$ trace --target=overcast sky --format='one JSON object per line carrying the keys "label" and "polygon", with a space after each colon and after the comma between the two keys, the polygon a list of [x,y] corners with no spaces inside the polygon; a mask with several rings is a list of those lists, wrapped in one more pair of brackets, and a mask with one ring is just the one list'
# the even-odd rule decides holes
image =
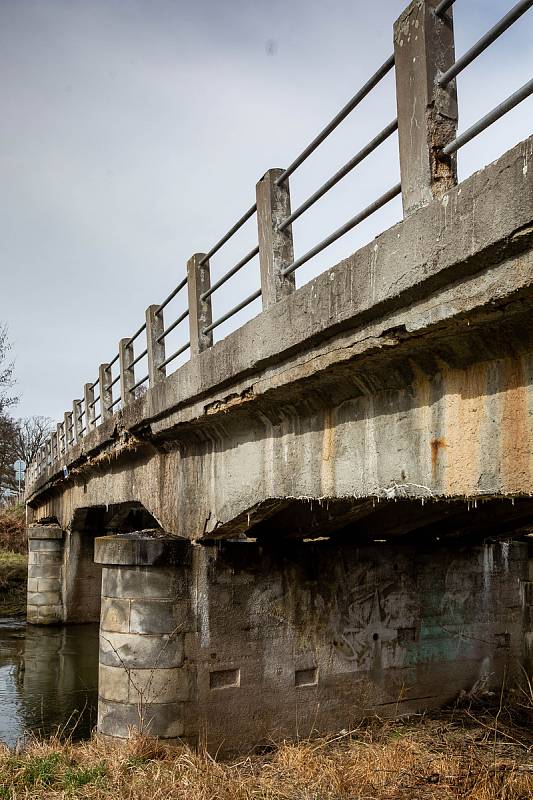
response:
{"label": "overcast sky", "polygon": [[[31,0],[0,0],[0,322],[7,323],[16,363],[19,417],[41,413],[59,420],[88,380],[95,380],[99,363],[114,358],[119,338],[132,334],[142,323],[146,306],[161,301],[183,276],[188,256],[208,249],[255,200],[255,183],[269,167],[285,167],[392,52],[392,24],[406,3],[396,0],[365,3],[352,0]],[[461,131],[522,85],[533,75],[533,10],[529,12],[458,79]],[[397,141],[394,137],[293,226],[297,257],[399,180]],[[290,180],[293,209],[396,115],[392,72]],[[467,176],[531,133],[532,98],[459,153],[460,178]],[[457,0],[455,5],[456,53],[461,54],[512,7],[513,0]],[[298,286],[329,267],[400,218],[399,199],[298,271]],[[214,315],[219,315],[259,286],[257,258],[214,296]],[[257,243],[255,218],[211,262],[213,281]],[[260,310],[257,302],[216,332],[217,339]],[[170,353],[188,338],[186,321],[174,333],[166,350]],[[183,309],[183,296],[168,306],[167,324]]]}

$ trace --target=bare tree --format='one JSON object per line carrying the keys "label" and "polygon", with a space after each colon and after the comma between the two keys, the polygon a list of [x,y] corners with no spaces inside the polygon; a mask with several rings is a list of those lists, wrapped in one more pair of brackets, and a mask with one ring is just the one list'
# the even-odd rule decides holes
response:
{"label": "bare tree", "polygon": [[8,395],[8,390],[13,386],[14,382],[13,374],[14,368],[13,362],[8,360],[8,355],[11,345],[7,336],[7,328],[0,324],[0,416],[3,416],[7,408],[17,402],[17,397]]}
{"label": "bare tree", "polygon": [[46,441],[53,429],[53,422],[50,418],[42,416],[33,416],[31,417],[19,419],[16,423],[15,442],[15,447],[16,457],[24,461],[28,464],[33,461],[39,449]]}

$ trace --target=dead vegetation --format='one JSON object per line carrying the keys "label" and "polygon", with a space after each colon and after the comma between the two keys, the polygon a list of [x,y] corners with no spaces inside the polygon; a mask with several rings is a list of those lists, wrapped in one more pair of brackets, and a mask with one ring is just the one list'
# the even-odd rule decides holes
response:
{"label": "dead vegetation", "polygon": [[25,515],[24,506],[14,506],[0,509],[0,618],[4,617],[23,616],[26,611],[27,559],[27,546],[25,532]]}
{"label": "dead vegetation", "polygon": [[392,723],[375,719],[350,732],[342,732],[336,736],[274,746],[267,752],[224,762],[186,748],[171,751],[148,737],[137,738],[118,748],[97,740],[77,744],[57,738],[42,742],[33,740],[21,751],[0,750],[0,799],[82,797],[97,800],[183,800],[357,800],[448,800],[529,800],[533,795],[533,747],[531,685],[514,695],[512,708],[493,697],[494,707],[467,707]]}
{"label": "dead vegetation", "polygon": [[25,510],[24,505],[13,505],[15,506],[0,507],[0,550],[8,551],[14,553],[26,554],[27,550],[27,545],[25,533]]}

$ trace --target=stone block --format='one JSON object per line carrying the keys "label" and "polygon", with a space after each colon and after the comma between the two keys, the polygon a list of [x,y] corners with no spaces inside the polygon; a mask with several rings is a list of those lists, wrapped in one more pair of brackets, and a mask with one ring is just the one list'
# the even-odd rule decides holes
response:
{"label": "stone block", "polygon": [[118,566],[136,565],[141,566],[155,566],[178,565],[188,563],[190,557],[191,543],[185,539],[142,536],[138,535],[124,536],[111,535],[95,539],[95,563]]}
{"label": "stone block", "polygon": [[42,606],[49,605],[57,605],[61,603],[61,597],[60,592],[44,592],[39,591],[35,592],[28,592],[27,599],[27,603],[30,605]]}
{"label": "stone block", "polygon": [[52,592],[61,593],[61,583],[59,577],[43,577],[39,576],[37,580],[39,592]]}
{"label": "stone block", "polygon": [[129,738],[134,731],[163,738],[175,739],[180,737],[184,731],[183,719],[186,703],[174,703],[150,705],[138,704],[118,703],[99,698],[98,709],[98,731],[105,735],[122,738]]}
{"label": "stone block", "polygon": [[189,700],[191,695],[191,684],[189,671],[185,668],[153,669],[127,669],[123,667],[114,667],[101,664],[99,668],[99,696],[109,701],[125,703],[163,704]]}
{"label": "stone block", "polygon": [[102,631],[128,633],[130,629],[130,606],[132,601],[128,599],[124,600],[116,598],[110,598],[102,596],[101,603],[101,612],[100,627]]}
{"label": "stone block", "polygon": [[27,536],[29,541],[38,540],[61,540],[63,537],[63,530],[56,524],[49,525],[30,525],[27,529]]}
{"label": "stone block", "polygon": [[189,603],[185,600],[170,601],[166,600],[131,600],[130,632],[145,634],[171,633],[176,632],[182,634],[189,630],[191,623],[189,607]]}
{"label": "stone block", "polygon": [[103,567],[102,572],[102,594],[108,597],[135,599],[172,599],[182,596],[187,591],[185,576],[171,567],[152,568],[148,567],[125,567],[117,568]]}
{"label": "stone block", "polygon": [[60,573],[60,563],[49,563],[37,564],[33,563],[28,566],[28,579],[39,578],[51,578],[58,577]]}
{"label": "stone block", "polygon": [[61,552],[63,548],[63,542],[53,539],[49,540],[45,539],[31,540],[29,543],[29,552]]}
{"label": "stone block", "polygon": [[162,635],[142,635],[127,633],[115,633],[100,631],[100,663],[105,665],[132,668],[157,668],[180,667],[183,662],[183,637],[179,635],[174,636]]}

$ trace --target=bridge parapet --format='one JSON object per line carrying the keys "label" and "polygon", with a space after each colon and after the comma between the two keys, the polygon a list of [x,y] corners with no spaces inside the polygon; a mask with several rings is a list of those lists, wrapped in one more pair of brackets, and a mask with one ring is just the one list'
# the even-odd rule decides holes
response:
{"label": "bridge parapet", "polygon": [[[187,381],[193,368],[198,375],[205,374],[199,360],[213,347],[213,330],[260,297],[265,311],[283,302],[295,292],[294,272],[309,260],[401,193],[405,218],[442,198],[444,202],[457,182],[456,153],[464,145],[533,92],[532,79],[469,129],[457,135],[457,115],[456,76],[526,11],[533,3],[522,0],[465,54],[455,61],[452,7],[454,0],[414,0],[394,25],[394,52],[389,58],[285,170],[269,170],[256,186],[256,202],[207,253],[191,257],[186,275],[161,304],[148,306],[145,321],[132,336],[121,340],[118,354],[100,366],[97,379],[84,385],[83,399],[76,399],[48,441],[43,445],[27,472],[27,497],[31,497],[45,484],[76,459],[97,426],[105,429],[108,420],[124,415],[145,390],[165,386],[167,367],[189,349],[190,363],[184,367]],[[294,257],[291,224],[398,130],[400,181],[307,252]],[[397,117],[295,210],[291,211],[289,178],[394,67],[396,78]],[[259,256],[261,287],[216,320],[212,319],[211,299],[214,292]],[[210,260],[253,215],[257,217],[258,245],[212,285],[210,278]],[[187,286],[189,307],[169,324],[164,324],[164,310]],[[165,350],[165,339],[188,318],[190,338],[169,355]],[[369,270],[374,298],[377,286],[389,278],[374,271],[380,266],[370,260]],[[529,192],[532,179],[524,174]]]}

